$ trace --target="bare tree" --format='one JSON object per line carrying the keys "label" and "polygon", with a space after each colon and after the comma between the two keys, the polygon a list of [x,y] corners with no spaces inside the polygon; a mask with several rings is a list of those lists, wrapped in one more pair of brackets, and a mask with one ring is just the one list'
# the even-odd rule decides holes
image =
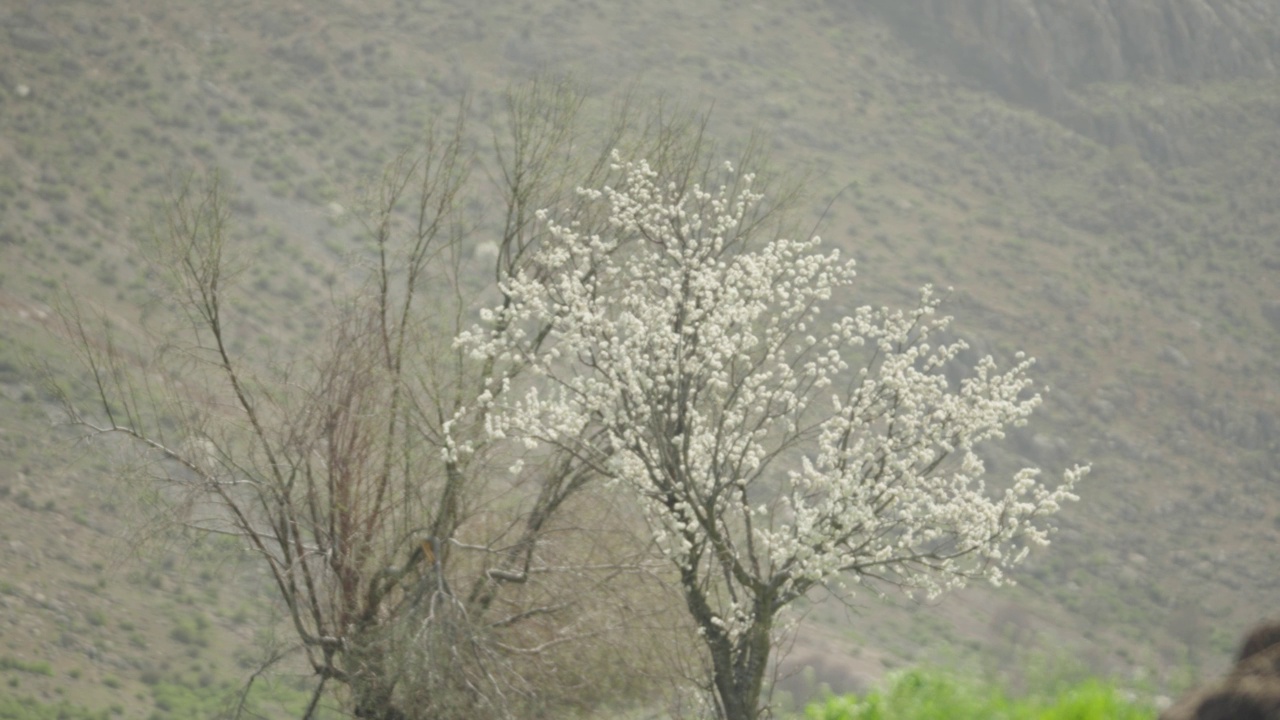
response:
{"label": "bare tree", "polygon": [[[352,715],[366,719],[498,717],[606,701],[614,690],[602,669],[642,661],[654,642],[645,638],[642,607],[656,605],[641,544],[626,533],[639,525],[596,482],[598,470],[568,451],[531,451],[485,434],[488,404],[526,370],[522,359],[480,358],[452,345],[482,296],[503,299],[506,280],[530,266],[546,227],[534,221],[536,208],[564,205],[579,182],[599,183],[612,172],[607,150],[630,143],[655,151],[685,132],[686,120],[622,104],[604,123],[584,120],[583,95],[570,84],[542,81],[509,93],[507,126],[480,158],[459,112],[456,123],[427,130],[421,147],[391,162],[371,196],[368,239],[356,289],[331,301],[323,343],[255,355],[241,343],[253,323],[237,309],[237,245],[221,175],[180,187],[148,256],[172,297],[170,322],[131,347],[128,334],[70,304],[62,317],[86,368],[94,403],[64,383],[62,394],[70,419],[94,436],[126,436],[173,514],[188,527],[241,537],[265,568],[318,681],[305,717],[311,717],[333,684]],[[574,217],[585,227],[605,219],[585,204]],[[490,280],[474,270],[477,257],[493,256]],[[624,678],[633,693],[644,681]]]}
{"label": "bare tree", "polygon": [[680,162],[633,160],[614,155],[615,181],[581,188],[571,212],[593,205],[608,216],[604,225],[584,226],[553,211],[540,215],[549,231],[527,268],[518,268],[504,284],[505,300],[459,340],[483,358],[519,358],[540,381],[492,399],[487,425],[491,437],[515,437],[571,455],[632,494],[648,520],[656,546],[677,575],[686,606],[709,658],[712,695],[718,715],[733,720],[756,719],[779,612],[818,585],[847,597],[846,583],[881,581],[936,594],[979,577],[997,583],[1031,546],[1048,542],[1043,517],[1056,512],[1086,468],[1071,469],[1057,488],[1041,484],[1034,468],[1018,472],[1004,492],[988,493],[976,446],[1025,421],[1040,400],[1027,376],[1032,361],[1020,356],[1011,369],[1000,372],[990,356],[954,387],[944,371],[966,345],[935,341],[950,319],[937,316],[939,300],[925,287],[914,310],[862,307],[843,317],[823,313],[854,281],[853,263],[817,251],[818,240],[763,239],[777,205],[766,204],[754,174],[708,163],[706,153],[692,153]]}

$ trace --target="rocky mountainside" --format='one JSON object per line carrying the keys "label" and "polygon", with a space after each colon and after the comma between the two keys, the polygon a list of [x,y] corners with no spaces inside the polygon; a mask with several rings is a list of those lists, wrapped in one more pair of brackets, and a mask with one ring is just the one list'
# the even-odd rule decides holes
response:
{"label": "rocky mountainside", "polygon": [[967,81],[1055,118],[1079,132],[1111,146],[1129,144],[1139,147],[1147,159],[1162,162],[1185,158],[1186,147],[1170,147],[1172,133],[1143,116],[1115,118],[1108,107],[1101,112],[1088,93],[1088,86],[1102,84],[1203,86],[1214,83],[1274,79],[1280,71],[1280,6],[1261,0],[1170,0],[1083,0],[1079,2],[1054,2],[1050,0],[973,0],[959,3],[941,0],[878,3],[882,15],[913,40],[913,45],[937,64]]}
{"label": "rocky mountainside", "polygon": [[861,598],[855,611],[830,604],[813,609],[794,658],[838,689],[939,653],[1013,673],[1048,654],[1165,689],[1223,669],[1238,634],[1274,608],[1280,581],[1280,223],[1280,97],[1276,92],[1280,9],[1263,0],[1013,0],[733,3],[666,0],[632,7],[591,0],[480,4],[442,0],[174,3],[158,0],[11,2],[0,7],[0,540],[0,693],[52,704],[62,691],[134,715],[185,717],[166,694],[174,688],[237,688],[273,640],[269,596],[219,579],[217,557],[235,556],[226,546],[136,559],[115,538],[149,519],[125,510],[146,495],[119,484],[108,453],[63,434],[31,360],[75,372],[53,309],[68,288],[130,330],[158,306],[140,249],[166,191],[183,172],[221,166],[238,192],[232,219],[253,259],[241,277],[244,347],[294,347],[314,336],[327,288],[349,271],[360,188],[432,118],[446,116],[465,93],[477,133],[502,122],[501,89],[541,71],[579,76],[603,106],[624,86],[715,109],[711,131],[732,144],[755,126],[771,139],[777,163],[809,172],[814,220],[826,241],[857,258],[863,283],[848,303],[908,302],[921,282],[955,287],[949,307],[976,352],[1006,359],[1021,348],[1040,359],[1036,375],[1052,387],[1043,411],[986,458],[997,477],[1033,463],[1053,474],[1075,459],[1095,464],[1052,547],[1033,556],[1014,589],[973,588],[930,605]]}
{"label": "rocky mountainside", "polygon": [[904,29],[943,41],[931,49],[954,61],[957,70],[1008,96],[1054,107],[1054,99],[1090,83],[1136,83],[1169,82],[1185,84],[1275,77],[1280,70],[1280,8],[1264,0],[1083,0],[1063,3],[1052,0],[968,0],[960,3],[943,0],[908,0],[881,4]]}

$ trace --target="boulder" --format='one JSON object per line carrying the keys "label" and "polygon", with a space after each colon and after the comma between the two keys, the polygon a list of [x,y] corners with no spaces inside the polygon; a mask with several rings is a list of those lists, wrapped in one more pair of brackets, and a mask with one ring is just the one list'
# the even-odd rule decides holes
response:
{"label": "boulder", "polygon": [[1280,622],[1265,622],[1256,627],[1245,636],[1237,653],[1235,665],[1227,676],[1217,683],[1189,694],[1161,713],[1160,720],[1280,720]]}

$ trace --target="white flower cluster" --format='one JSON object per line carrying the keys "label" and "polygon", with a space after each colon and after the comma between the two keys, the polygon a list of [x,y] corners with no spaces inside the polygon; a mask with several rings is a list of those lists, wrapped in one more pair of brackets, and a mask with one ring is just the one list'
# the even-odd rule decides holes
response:
{"label": "white flower cluster", "polygon": [[[480,357],[518,360],[543,381],[524,393],[496,393],[485,424],[490,435],[569,448],[635,492],[644,504],[659,544],[681,570],[695,570],[706,583],[727,583],[726,598],[768,595],[776,608],[842,573],[882,578],[936,593],[977,576],[999,582],[1002,570],[1021,560],[1028,544],[1044,544],[1047,529],[1035,521],[1056,511],[1086,469],[1075,468],[1053,489],[1039,483],[1035,469],[1022,470],[1003,494],[988,495],[975,445],[1025,421],[1040,401],[1026,375],[1033,361],[1023,358],[1003,373],[989,356],[955,389],[941,370],[966,346],[961,342],[932,344],[949,319],[937,316],[938,301],[927,287],[913,312],[864,307],[834,322],[820,314],[834,293],[854,282],[853,262],[816,250],[821,242],[778,239],[753,247],[748,230],[762,196],[752,191],[752,176],[725,171],[726,185],[710,189],[664,182],[645,161],[625,162],[614,155],[621,186],[578,190],[583,203],[608,203],[608,225],[591,232],[540,213],[550,232],[531,267],[502,286],[507,303],[482,315],[483,322],[457,342]],[[751,623],[735,600],[726,600],[713,623],[740,632]]]}

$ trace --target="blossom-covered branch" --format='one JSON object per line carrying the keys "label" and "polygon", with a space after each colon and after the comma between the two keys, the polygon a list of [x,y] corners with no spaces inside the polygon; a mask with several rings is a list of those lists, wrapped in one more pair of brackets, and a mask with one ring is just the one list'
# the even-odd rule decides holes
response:
{"label": "blossom-covered branch", "polygon": [[[645,162],[613,157],[620,186],[578,189],[581,202],[606,205],[609,219],[605,230],[591,233],[544,210],[539,216],[549,231],[530,268],[509,278],[502,289],[507,301],[457,341],[481,357],[519,359],[541,380],[522,393],[502,392],[487,418],[488,433],[570,450],[634,493],[649,520],[658,546],[680,574],[684,596],[712,656],[719,707],[727,717],[755,717],[773,621],[781,609],[817,584],[838,585],[841,578],[879,578],[936,594],[979,577],[998,583],[1032,546],[1047,544],[1045,517],[1057,511],[1087,468],[1072,468],[1055,487],[1040,482],[1037,469],[1022,469],[1003,492],[988,492],[976,446],[1025,421],[1041,401],[1028,376],[1033,361],[1019,354],[1013,366],[1001,371],[989,356],[955,387],[943,371],[967,345],[938,339],[951,320],[938,314],[939,300],[927,286],[912,311],[865,307],[834,320],[826,309],[855,279],[854,262],[820,250],[820,240],[757,239],[754,217],[764,196],[753,188],[754,177],[726,165],[713,188],[666,179]],[[526,329],[551,328],[534,338]]]}

